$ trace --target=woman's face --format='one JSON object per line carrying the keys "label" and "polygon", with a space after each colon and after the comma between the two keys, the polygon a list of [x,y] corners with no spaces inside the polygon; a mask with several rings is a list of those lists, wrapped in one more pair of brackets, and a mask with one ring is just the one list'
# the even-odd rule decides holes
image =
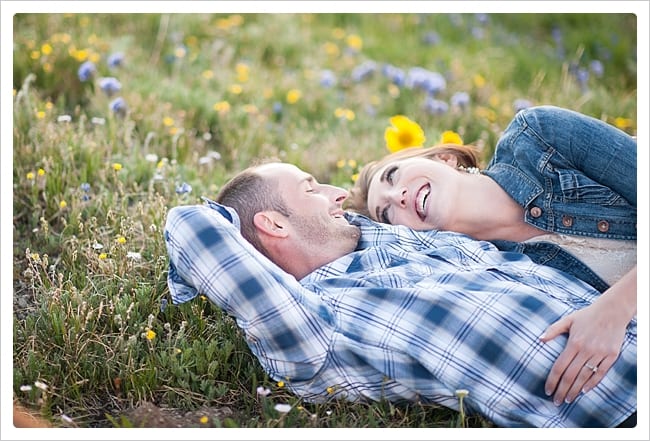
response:
{"label": "woman's face", "polygon": [[405,225],[417,230],[434,229],[445,229],[449,218],[455,207],[456,201],[455,197],[459,173],[453,168],[441,160],[418,157],[395,161],[379,169],[371,179],[368,189],[368,206],[371,218],[377,221],[387,223]]}

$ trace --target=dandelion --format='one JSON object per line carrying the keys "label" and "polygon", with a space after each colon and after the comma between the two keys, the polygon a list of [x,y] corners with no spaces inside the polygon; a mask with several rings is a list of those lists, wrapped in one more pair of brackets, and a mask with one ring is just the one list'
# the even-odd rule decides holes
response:
{"label": "dandelion", "polygon": [[237,79],[238,82],[243,83],[247,82],[249,78],[249,71],[250,69],[248,65],[244,63],[237,63],[236,67]]}
{"label": "dandelion", "polygon": [[350,121],[354,120],[355,118],[355,114],[352,110],[344,108],[337,108],[334,113],[337,118],[342,119],[346,119]]}
{"label": "dandelion", "polygon": [[274,408],[275,410],[281,413],[288,413],[291,409],[291,405],[287,404],[279,403],[274,406]]}
{"label": "dandelion", "polygon": [[441,144],[451,144],[464,145],[463,141],[460,135],[454,131],[448,130],[442,133],[440,141]]}
{"label": "dandelion", "polygon": [[402,115],[397,115],[390,118],[391,127],[386,128],[384,135],[387,147],[390,152],[395,152],[410,147],[420,147],[425,143],[425,138],[423,130],[417,123]]}
{"label": "dandelion", "polygon": [[258,396],[263,396],[263,397],[267,396],[271,393],[270,389],[266,388],[262,386],[258,386],[256,390]]}
{"label": "dandelion", "polygon": [[59,207],[62,209],[65,209],[67,206],[67,202],[65,200],[61,200],[59,203]]}
{"label": "dandelion", "polygon": [[213,78],[214,77],[214,73],[213,71],[208,69],[209,70],[204,70],[201,74],[204,79],[208,79],[208,80]]}
{"label": "dandelion", "polygon": [[37,172],[38,176],[42,177],[43,176],[46,174],[45,170],[43,168],[39,168]]}
{"label": "dandelion", "polygon": [[332,57],[336,57],[339,56],[340,52],[339,48],[335,43],[329,42],[327,42],[323,44],[323,51],[328,55]]}
{"label": "dandelion", "polygon": [[330,386],[331,387],[327,387],[326,392],[327,390],[327,393],[331,395],[332,394],[333,394],[335,390],[334,388]]}
{"label": "dandelion", "polygon": [[99,86],[102,91],[109,97],[120,91],[122,87],[121,83],[117,79],[113,77],[104,77],[99,80]]}
{"label": "dandelion", "polygon": [[115,114],[121,116],[125,115],[127,108],[125,100],[122,97],[118,97],[109,103],[109,109]]}
{"label": "dandelion", "polygon": [[102,253],[99,254],[98,257],[100,260],[104,260],[108,258],[107,253],[102,252]]}
{"label": "dandelion", "polygon": [[29,180],[33,180],[35,177],[34,173],[33,172],[29,172],[26,174],[26,178]]}
{"label": "dandelion", "polygon": [[44,111],[37,111],[36,113],[36,117],[39,119],[41,119],[45,118],[46,114]]}
{"label": "dandelion", "polygon": [[152,341],[156,336],[156,332],[150,329],[146,331],[145,338],[150,341]]}
{"label": "dandelion", "polygon": [[174,121],[173,118],[169,117],[164,117],[163,120],[163,124],[168,127],[172,126],[174,125]]}
{"label": "dandelion", "polygon": [[469,395],[469,391],[465,389],[458,389],[454,392],[459,401],[459,410],[461,422],[461,423],[464,428],[465,422],[465,413],[463,403],[464,398],[468,396]]}
{"label": "dandelion", "polygon": [[278,381],[277,383],[277,387],[279,388],[283,388],[285,385],[284,381]]}
{"label": "dandelion", "polygon": [[81,64],[77,72],[79,77],[80,81],[85,82],[89,80],[94,75],[96,71],[96,67],[94,63],[90,61],[86,61]]}
{"label": "dandelion", "polygon": [[124,236],[119,236],[116,238],[116,242],[119,244],[124,244],[128,241],[127,240]]}
{"label": "dandelion", "polygon": [[199,420],[201,424],[207,424],[209,420],[208,417],[204,415],[205,416],[201,416],[201,418]]}
{"label": "dandelion", "polygon": [[52,47],[49,43],[46,43],[41,46],[41,51],[44,55],[48,55],[52,52],[53,48]]}
{"label": "dandelion", "polygon": [[116,171],[120,171],[122,168],[122,164],[120,163],[113,163],[112,166],[113,170]]}
{"label": "dandelion", "polygon": [[287,92],[286,99],[287,103],[292,104],[294,104],[299,101],[302,95],[301,91],[297,89],[292,89]]}

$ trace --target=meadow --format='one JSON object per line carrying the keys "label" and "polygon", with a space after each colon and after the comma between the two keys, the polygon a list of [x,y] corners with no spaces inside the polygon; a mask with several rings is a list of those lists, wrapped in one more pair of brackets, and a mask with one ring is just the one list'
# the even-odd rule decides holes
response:
{"label": "meadow", "polygon": [[[636,136],[637,123],[637,23],[634,14],[289,14],[17,14],[13,20],[13,398],[57,427],[115,427],[156,426],[268,428],[455,427],[491,427],[491,422],[432,405],[330,402],[312,405],[289,393],[285,383],[270,381],[252,355],[233,320],[203,298],[181,305],[172,305],[166,283],[168,259],[162,234],[168,209],[177,205],[201,203],[201,196],[212,197],[233,174],[260,159],[273,157],[294,163],[322,181],[349,188],[363,163],[387,153],[384,133],[391,117],[403,114],[423,127],[426,146],[438,143],[447,130],[479,148],[486,163],[500,134],[519,108],[551,103],[598,117]],[[159,418],[143,418],[145,402]]]}

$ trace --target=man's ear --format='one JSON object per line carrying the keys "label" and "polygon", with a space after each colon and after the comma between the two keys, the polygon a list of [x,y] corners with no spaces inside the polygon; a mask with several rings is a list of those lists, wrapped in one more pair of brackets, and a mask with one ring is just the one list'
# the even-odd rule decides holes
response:
{"label": "man's ear", "polygon": [[286,227],[285,217],[276,211],[263,211],[255,214],[253,220],[256,227],[260,232],[271,236],[281,238],[287,236],[288,230]]}
{"label": "man's ear", "polygon": [[435,153],[433,159],[444,163],[454,168],[458,167],[458,158],[455,154],[449,153]]}

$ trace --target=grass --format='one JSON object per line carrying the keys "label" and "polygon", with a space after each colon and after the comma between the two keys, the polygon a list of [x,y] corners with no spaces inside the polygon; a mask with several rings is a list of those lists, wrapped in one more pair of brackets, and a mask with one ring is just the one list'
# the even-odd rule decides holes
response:
{"label": "grass", "polygon": [[[230,408],[227,416],[187,420],[187,427],[485,427],[491,423],[434,406],[342,403],[308,404],[268,379],[248,349],[233,320],[202,298],[184,305],[171,305],[166,284],[167,258],[162,234],[167,210],[175,205],[200,203],[200,195],[212,196],[231,175],[261,157],[274,156],[297,164],[323,181],[349,188],[361,164],[386,152],[383,135],[390,117],[401,112],[422,125],[429,144],[435,144],[446,129],[458,132],[466,142],[479,145],[486,160],[519,101],[568,107],[603,119],[636,135],[636,18],[627,14],[276,14],[19,14],[14,17],[13,114],[13,290],[22,303],[14,303],[13,398],[55,424],[82,427],[127,427],[137,424],[124,415],[143,401],[182,411]],[[381,71],[386,63],[407,71],[415,66],[442,73],[447,85],[435,98],[448,104],[456,92],[467,92],[470,102],[435,115],[423,109],[424,91],[392,83]],[[100,78],[111,76],[122,84],[119,92],[109,97],[100,88]],[[78,79],[78,67],[87,60],[93,60],[97,73],[85,82]],[[111,112],[110,105],[119,95],[127,106],[123,112]],[[109,57],[117,52],[125,55],[120,66],[109,67]],[[275,404],[291,404],[289,413],[277,412]],[[324,71],[329,71],[334,83],[323,86]],[[258,386],[270,390],[267,396],[258,395]]]}

